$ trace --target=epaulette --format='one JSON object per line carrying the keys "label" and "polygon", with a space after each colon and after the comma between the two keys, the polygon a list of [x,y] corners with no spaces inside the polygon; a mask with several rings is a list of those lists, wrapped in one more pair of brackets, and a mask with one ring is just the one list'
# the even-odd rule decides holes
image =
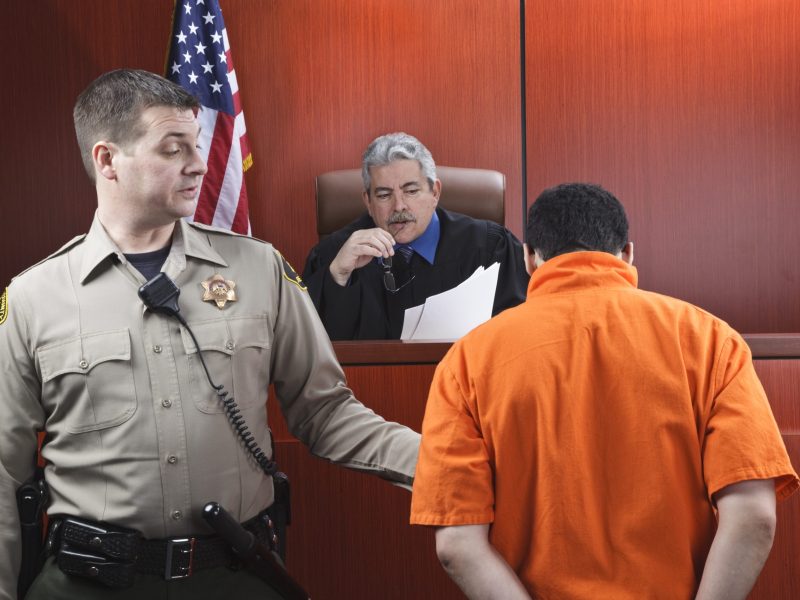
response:
{"label": "epaulette", "polygon": [[22,275],[28,271],[44,263],[53,258],[65,253],[84,240],[87,234],[84,233],[73,238],[57,250],[41,260],[25,269],[12,278],[12,280]]}
{"label": "epaulette", "polygon": [[263,243],[270,243],[255,237],[231,231],[231,230],[211,225],[194,222],[188,222],[189,226],[199,230],[231,236],[235,237],[239,237],[252,240]]}

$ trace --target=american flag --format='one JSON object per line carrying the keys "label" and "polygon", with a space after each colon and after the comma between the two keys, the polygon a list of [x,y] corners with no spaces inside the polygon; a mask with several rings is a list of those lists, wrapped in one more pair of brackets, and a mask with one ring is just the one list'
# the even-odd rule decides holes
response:
{"label": "american flag", "polygon": [[229,229],[237,233],[250,234],[247,194],[243,174],[252,164],[238,86],[232,60],[230,46],[218,0],[176,0],[172,34],[167,66],[167,77],[197,97],[202,105],[198,115],[201,131],[198,144],[209,169],[203,181],[193,221]]}

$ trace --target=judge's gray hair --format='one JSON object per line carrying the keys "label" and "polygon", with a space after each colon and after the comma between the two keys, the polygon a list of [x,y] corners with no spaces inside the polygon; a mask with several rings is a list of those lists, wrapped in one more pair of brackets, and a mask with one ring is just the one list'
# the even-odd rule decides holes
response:
{"label": "judge's gray hair", "polygon": [[369,194],[371,183],[371,177],[369,169],[376,166],[384,166],[396,160],[408,159],[418,161],[422,172],[432,189],[437,177],[435,163],[430,152],[417,138],[402,132],[397,132],[381,136],[372,141],[365,151],[362,157],[362,178],[365,191]]}

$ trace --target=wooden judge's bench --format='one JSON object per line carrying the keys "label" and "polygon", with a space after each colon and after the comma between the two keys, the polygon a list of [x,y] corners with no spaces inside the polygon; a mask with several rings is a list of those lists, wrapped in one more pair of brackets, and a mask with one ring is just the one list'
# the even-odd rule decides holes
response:
{"label": "wooden judge's bench", "polygon": [[[289,528],[287,566],[316,600],[444,600],[464,598],[442,569],[435,555],[432,529],[408,526],[410,493],[379,479],[350,471],[312,457],[306,448],[288,433],[276,402],[269,402],[269,417],[274,431],[277,462],[292,480],[292,524]],[[378,342],[334,342],[335,349],[356,397],[383,417],[420,430],[428,391],[436,366],[451,344],[382,341]],[[744,336],[753,351],[756,369],[764,385],[795,469],[800,465],[800,334],[761,334]],[[754,600],[790,600],[800,598],[800,492],[778,505],[778,526],[772,552],[750,598]]]}

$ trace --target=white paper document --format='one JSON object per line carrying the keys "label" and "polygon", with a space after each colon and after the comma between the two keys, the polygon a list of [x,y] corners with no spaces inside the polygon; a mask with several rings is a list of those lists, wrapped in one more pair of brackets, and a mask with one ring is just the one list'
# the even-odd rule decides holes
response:
{"label": "white paper document", "polygon": [[481,266],[466,280],[456,287],[444,292],[428,297],[423,305],[407,309],[405,312],[401,340],[457,340],[475,327],[491,318],[499,271],[499,263],[495,263],[487,268]]}

